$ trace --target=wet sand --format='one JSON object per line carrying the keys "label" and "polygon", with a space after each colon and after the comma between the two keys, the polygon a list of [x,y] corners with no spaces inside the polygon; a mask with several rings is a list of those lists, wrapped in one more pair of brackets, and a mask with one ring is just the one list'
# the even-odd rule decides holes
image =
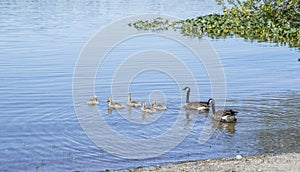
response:
{"label": "wet sand", "polygon": [[122,170],[122,172],[136,171],[137,172],[184,172],[213,171],[223,172],[256,171],[277,171],[300,172],[300,153],[288,153],[286,154],[273,154],[253,156],[242,157],[238,156],[230,158],[226,158],[206,160],[197,161],[189,162],[185,162],[177,164],[162,166],[149,167],[143,168],[142,167],[130,170]]}

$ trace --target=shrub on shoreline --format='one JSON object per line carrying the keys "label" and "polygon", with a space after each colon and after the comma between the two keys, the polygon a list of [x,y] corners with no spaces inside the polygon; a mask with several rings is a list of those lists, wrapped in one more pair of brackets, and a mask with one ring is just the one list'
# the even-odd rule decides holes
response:
{"label": "shrub on shoreline", "polygon": [[183,35],[202,38],[201,37],[206,36],[214,38],[222,38],[234,36],[244,38],[248,40],[256,40],[260,42],[272,42],[284,45],[288,44],[291,47],[296,47],[300,49],[300,0],[278,0],[274,1],[260,0],[246,0],[242,2],[231,0],[226,1],[230,7],[225,6],[225,0],[215,0],[222,6],[224,10],[223,14],[211,14],[194,18],[171,22],[162,18],[158,18],[151,20],[140,20],[129,24],[129,25],[141,30],[164,30],[169,29],[180,30]]}

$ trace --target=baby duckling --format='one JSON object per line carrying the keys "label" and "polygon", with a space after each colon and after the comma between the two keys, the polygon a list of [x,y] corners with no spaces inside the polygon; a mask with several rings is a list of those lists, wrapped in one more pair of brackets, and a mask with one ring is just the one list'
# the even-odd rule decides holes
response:
{"label": "baby duckling", "polygon": [[99,104],[98,100],[98,96],[93,96],[91,100],[90,98],[87,102],[88,105],[95,105]]}
{"label": "baby duckling", "polygon": [[144,100],[142,103],[142,108],[140,109],[144,112],[149,113],[155,113],[156,111],[156,109],[150,107],[146,107],[146,103]]}
{"label": "baby duckling", "polygon": [[108,103],[109,101],[109,106],[110,108],[121,109],[125,108],[125,106],[123,104],[115,102],[114,104],[111,97],[109,97],[107,101]]}
{"label": "baby duckling", "polygon": [[157,110],[166,110],[167,108],[167,106],[162,104],[157,104],[156,101],[153,101],[152,104],[152,108],[156,109]]}
{"label": "baby duckling", "polygon": [[141,105],[141,103],[134,101],[132,101],[132,96],[130,92],[128,95],[128,103],[127,101],[128,106],[136,107],[140,107]]}

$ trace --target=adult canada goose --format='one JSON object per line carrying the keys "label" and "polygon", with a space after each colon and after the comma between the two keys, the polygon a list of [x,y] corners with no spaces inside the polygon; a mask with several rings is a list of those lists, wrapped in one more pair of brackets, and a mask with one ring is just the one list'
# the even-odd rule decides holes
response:
{"label": "adult canada goose", "polygon": [[183,90],[187,92],[186,97],[185,108],[191,110],[209,110],[209,101],[211,100],[209,100],[206,102],[191,102],[189,101],[190,89],[189,87],[185,87]]}
{"label": "adult canada goose", "polygon": [[140,109],[144,112],[149,113],[155,113],[156,111],[156,109],[150,107],[146,107],[146,103],[144,100],[142,103],[142,108]]}
{"label": "adult canada goose", "polygon": [[162,104],[157,104],[156,101],[153,101],[152,104],[152,108],[156,109],[157,110],[166,110],[167,108],[167,106]]}
{"label": "adult canada goose", "polygon": [[98,102],[98,97],[97,96],[93,96],[91,100],[90,98],[87,102],[88,105],[96,105],[100,102]]}
{"label": "adult canada goose", "polygon": [[109,97],[107,101],[108,103],[109,101],[109,106],[110,108],[121,109],[125,108],[125,106],[123,104],[115,102],[116,103],[113,102],[111,97]]}
{"label": "adult canada goose", "polygon": [[140,107],[141,105],[141,103],[134,101],[132,101],[132,96],[130,92],[128,95],[128,103],[127,101],[128,106],[136,107]]}
{"label": "adult canada goose", "polygon": [[231,109],[227,110],[220,110],[216,112],[215,107],[215,103],[214,99],[210,99],[209,103],[210,102],[211,103],[213,118],[216,120],[220,120],[222,122],[232,123],[237,122],[237,118],[236,120],[235,116],[238,112]]}

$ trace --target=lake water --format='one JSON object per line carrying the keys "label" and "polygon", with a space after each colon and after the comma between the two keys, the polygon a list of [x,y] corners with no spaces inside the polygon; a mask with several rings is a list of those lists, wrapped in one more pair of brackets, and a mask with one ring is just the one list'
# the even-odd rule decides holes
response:
{"label": "lake water", "polygon": [[[147,70],[138,74],[131,83],[128,89],[133,95],[133,100],[149,102],[154,99],[168,104],[169,110],[151,115],[143,115],[138,108],[108,111],[106,99],[111,96],[112,79],[123,57],[142,50],[159,48],[174,53],[190,70],[194,75],[202,100],[207,100],[212,94],[208,76],[203,66],[194,64],[195,57],[180,44],[157,36],[145,36],[130,40],[113,50],[102,63],[95,76],[95,94],[99,96],[100,104],[95,107],[84,106],[100,112],[105,120],[113,129],[130,138],[138,139],[156,137],[173,125],[179,113],[185,117],[180,119],[183,127],[192,128],[187,137],[175,147],[161,156],[138,160],[130,160],[121,158],[109,153],[89,139],[81,127],[74,109],[72,89],[73,74],[79,55],[88,40],[101,28],[118,19],[129,16],[148,13],[157,14],[165,14],[181,18],[186,18],[221,11],[219,7],[209,0],[180,2],[174,1],[99,1],[0,1],[0,110],[0,124],[2,128],[0,132],[0,171],[69,171],[77,169],[83,171],[93,171],[135,168],[139,166],[162,165],[184,161],[233,156],[291,152],[300,152],[300,102],[299,51],[294,49],[269,43],[250,42],[239,38],[217,39],[209,39],[221,61],[226,79],[226,105],[238,111],[238,124],[214,124],[206,113],[180,112],[185,94],[170,75],[158,70]],[[207,121],[215,132],[204,144],[199,144],[199,137]],[[112,97],[119,101],[126,103],[128,93],[118,92]],[[196,90],[191,90],[191,100],[197,100]],[[117,91],[122,83],[115,82]],[[191,84],[190,80],[183,80],[182,83]],[[157,61],[154,65],[162,65],[161,61]],[[166,67],[172,68],[167,62]],[[133,71],[137,66],[132,66]]]}

